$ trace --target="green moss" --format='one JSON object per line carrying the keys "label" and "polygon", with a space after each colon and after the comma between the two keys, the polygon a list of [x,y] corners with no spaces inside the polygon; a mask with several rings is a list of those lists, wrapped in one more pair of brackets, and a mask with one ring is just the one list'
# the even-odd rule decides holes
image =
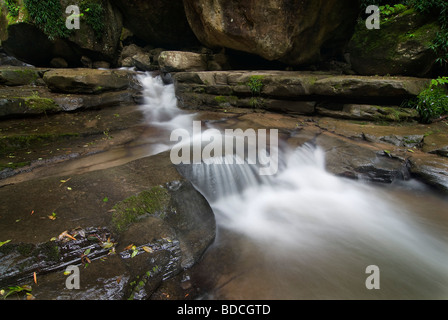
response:
{"label": "green moss", "polygon": [[36,144],[45,143],[56,141],[60,139],[69,139],[80,135],[77,133],[62,133],[60,134],[40,134],[20,135],[4,136],[0,136],[0,153],[6,153],[18,150],[23,149],[29,148]]}
{"label": "green moss", "polygon": [[376,106],[378,110],[378,111],[381,115],[378,117],[377,121],[385,121],[400,122],[414,120],[418,118],[418,114],[415,110],[407,108],[389,107],[380,106]]}
{"label": "green moss", "polygon": [[24,97],[25,104],[29,109],[37,111],[40,113],[53,112],[61,110],[54,100],[47,98],[42,98],[38,96],[33,96],[29,97]]}
{"label": "green moss", "polygon": [[13,72],[19,76],[24,77],[33,81],[37,80],[39,78],[38,74],[35,70],[23,68],[18,68],[10,71]]}
{"label": "green moss", "polygon": [[167,209],[170,199],[168,191],[160,186],[158,186],[142,192],[138,195],[132,196],[115,205],[113,209],[115,210],[112,219],[113,228],[119,232],[125,231],[132,223],[148,215],[153,215],[158,214],[163,215]]}
{"label": "green moss", "polygon": [[5,68],[0,71],[0,84],[5,84],[9,86],[24,85],[31,84],[35,84],[39,77],[38,72],[32,68],[20,67],[11,67],[9,68]]}
{"label": "green moss", "polygon": [[216,96],[215,95],[214,100],[218,105],[233,105],[237,103],[238,97],[234,96]]}
{"label": "green moss", "polygon": [[0,164],[0,171],[7,169],[16,169],[24,167],[30,165],[31,162],[29,161],[25,161],[27,162],[10,163],[4,165]]}

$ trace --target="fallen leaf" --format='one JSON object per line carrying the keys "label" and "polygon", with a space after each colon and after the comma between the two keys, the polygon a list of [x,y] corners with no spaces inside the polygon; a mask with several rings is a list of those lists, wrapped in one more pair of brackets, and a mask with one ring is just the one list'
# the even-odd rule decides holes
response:
{"label": "fallen leaf", "polygon": [[153,253],[155,251],[153,249],[147,246],[144,246],[142,247],[145,252],[149,253]]}
{"label": "fallen leaf", "polygon": [[3,242],[0,242],[0,247],[10,242],[12,240],[7,240]]}
{"label": "fallen leaf", "polygon": [[132,248],[133,246],[134,248],[134,244],[132,244],[128,245],[128,246],[124,248],[124,250],[128,250]]}
{"label": "fallen leaf", "polygon": [[37,284],[37,276],[36,272],[33,273],[34,283]]}
{"label": "fallen leaf", "polygon": [[105,241],[107,242],[102,242],[100,246],[105,249],[108,249],[114,246],[114,243],[113,243],[109,241]]}
{"label": "fallen leaf", "polygon": [[30,293],[26,293],[26,300],[35,300],[36,298],[31,294]]}
{"label": "fallen leaf", "polygon": [[71,180],[71,178],[70,178],[66,180],[60,180],[61,184],[58,186],[60,187],[65,183]]}
{"label": "fallen leaf", "polygon": [[91,260],[84,254],[82,254],[81,257],[81,262],[85,264],[90,264],[91,262]]}
{"label": "fallen leaf", "polygon": [[64,240],[62,239],[66,237],[69,238],[73,240],[77,240],[77,239],[69,234],[68,231],[65,231],[63,232],[58,236],[59,240]]}

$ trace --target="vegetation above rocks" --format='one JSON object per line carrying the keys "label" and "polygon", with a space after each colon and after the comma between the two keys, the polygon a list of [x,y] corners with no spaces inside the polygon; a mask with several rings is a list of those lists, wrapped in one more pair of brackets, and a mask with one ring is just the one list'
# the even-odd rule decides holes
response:
{"label": "vegetation above rocks", "polygon": [[[25,10],[24,15],[24,19],[33,23],[52,40],[59,38],[68,38],[71,34],[71,30],[68,29],[65,24],[64,8],[63,8],[60,0],[50,0],[46,1],[32,0],[23,0],[23,6],[16,0],[5,0],[6,7],[8,11],[8,16],[15,21],[19,16],[21,10]],[[81,13],[80,16],[93,30],[97,39],[101,40],[105,29],[104,20],[105,9],[101,0],[82,0],[79,4]]]}
{"label": "vegetation above rocks", "polygon": [[408,8],[414,8],[417,12],[431,16],[437,16],[440,27],[440,30],[432,41],[431,48],[436,52],[438,57],[437,60],[439,63],[444,65],[448,64],[448,2],[444,0],[380,0],[361,0],[361,8],[365,8],[369,5],[380,5],[381,13],[387,17],[391,15],[400,13]]}
{"label": "vegetation above rocks", "polygon": [[408,103],[410,106],[415,107],[418,111],[420,115],[421,121],[425,123],[429,123],[436,119],[437,119],[448,114],[448,93],[446,89],[446,84],[448,84],[448,77],[440,77],[437,79],[433,79],[431,83],[428,88],[424,90],[413,100]]}
{"label": "vegetation above rocks", "polygon": [[17,0],[5,0],[6,7],[8,11],[10,16],[14,18],[18,17],[20,9],[20,7],[17,2]]}
{"label": "vegetation above rocks", "polygon": [[45,1],[35,0],[25,0],[24,2],[30,18],[39,29],[40,29],[52,40],[56,38],[65,38],[69,36],[70,31],[65,25],[65,21],[62,15],[63,10],[61,4],[59,0],[49,0]]}

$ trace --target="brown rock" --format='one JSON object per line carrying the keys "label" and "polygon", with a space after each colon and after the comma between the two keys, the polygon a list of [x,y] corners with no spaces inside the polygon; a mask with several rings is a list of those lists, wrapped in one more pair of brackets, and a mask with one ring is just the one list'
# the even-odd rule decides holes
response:
{"label": "brown rock", "polygon": [[238,0],[231,1],[223,0],[212,1],[204,0],[184,0],[185,9],[188,20],[194,32],[201,43],[209,47],[224,47],[258,55],[268,60],[277,60],[294,65],[302,65],[318,61],[322,55],[329,55],[338,54],[349,39],[359,10],[350,0],[336,1],[304,1],[292,0],[282,1],[278,0],[272,1]]}

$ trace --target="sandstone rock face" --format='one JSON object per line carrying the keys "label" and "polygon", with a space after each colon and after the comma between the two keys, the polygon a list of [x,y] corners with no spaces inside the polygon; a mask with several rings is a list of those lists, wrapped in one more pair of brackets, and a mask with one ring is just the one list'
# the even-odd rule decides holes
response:
{"label": "sandstone rock face", "polygon": [[387,21],[381,24],[381,29],[377,30],[370,30],[366,29],[364,24],[358,25],[355,33],[348,46],[348,50],[352,67],[357,73],[364,75],[402,75],[422,77],[428,75],[436,62],[436,54],[430,47],[432,42],[440,28],[435,20],[408,10],[395,18]]}
{"label": "sandstone rock face", "polygon": [[197,37],[203,44],[209,47],[224,47],[258,55],[270,61],[277,60],[293,65],[301,65],[318,61],[322,55],[330,55],[337,54],[349,39],[355,21],[358,14],[358,8],[351,0],[335,1],[307,1],[289,0],[285,1],[277,0],[270,1],[240,0],[227,1],[223,0],[210,1],[206,0],[184,0],[185,9],[189,23]]}
{"label": "sandstone rock face", "polygon": [[197,44],[198,42],[190,27],[186,18],[182,0],[167,1],[161,0],[152,1],[140,0],[112,0],[112,3],[118,7],[122,13],[125,27],[131,31],[135,36],[153,46],[175,49],[185,46],[189,46]]}

